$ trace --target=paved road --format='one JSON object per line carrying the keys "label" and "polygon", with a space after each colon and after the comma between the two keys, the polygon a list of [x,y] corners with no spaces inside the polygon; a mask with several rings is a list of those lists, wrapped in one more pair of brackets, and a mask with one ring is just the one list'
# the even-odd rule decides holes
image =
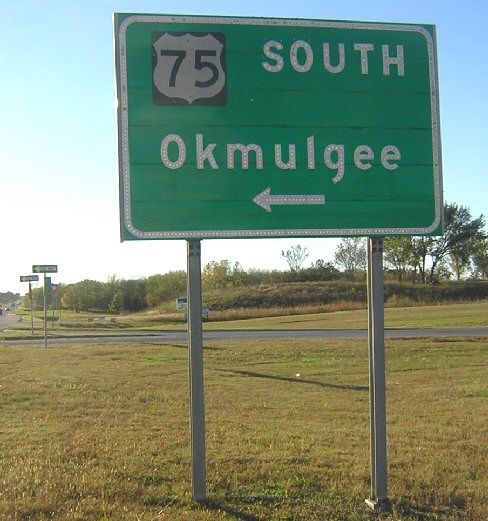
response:
{"label": "paved road", "polygon": [[[366,339],[368,334],[367,330],[300,330],[246,331],[208,331],[204,333],[204,340],[209,341],[255,340],[288,340],[311,339]],[[187,332],[154,332],[136,332],[118,335],[62,338],[50,338],[48,342],[52,345],[93,344],[139,344],[143,343],[156,344],[187,343]],[[387,338],[451,337],[483,337],[488,336],[488,327],[477,327],[475,328],[411,329],[388,329],[384,332]],[[19,345],[42,344],[44,339],[34,339],[32,340],[8,340],[3,343],[10,345]]]}
{"label": "paved road", "polygon": [[0,317],[0,331],[2,331],[11,327],[19,322],[19,316],[18,316],[14,314],[9,314],[9,312],[5,311],[3,311],[3,313]]}

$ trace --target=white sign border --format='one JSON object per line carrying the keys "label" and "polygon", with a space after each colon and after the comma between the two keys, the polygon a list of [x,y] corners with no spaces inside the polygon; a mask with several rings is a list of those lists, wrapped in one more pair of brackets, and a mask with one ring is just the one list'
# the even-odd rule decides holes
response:
{"label": "white sign border", "polygon": [[[121,200],[123,223],[128,231],[138,239],[193,239],[216,238],[256,238],[371,236],[398,235],[425,235],[433,233],[441,223],[443,205],[442,182],[442,169],[437,66],[434,41],[430,33],[423,26],[400,24],[385,24],[362,22],[328,21],[293,19],[222,17],[206,17],[138,14],[127,17],[117,28],[117,15],[115,15],[116,59],[115,63],[117,83],[118,107],[117,106],[119,139],[119,174],[121,178]],[[132,223],[130,192],[130,165],[128,131],[128,112],[126,38],[127,28],[134,23],[167,23],[259,25],[332,28],[342,29],[418,32],[426,38],[429,58],[429,69],[430,87],[435,199],[435,220],[429,227],[421,228],[300,229],[244,230],[208,230],[168,231],[150,232],[139,230]],[[120,239],[124,240],[123,231]]]}

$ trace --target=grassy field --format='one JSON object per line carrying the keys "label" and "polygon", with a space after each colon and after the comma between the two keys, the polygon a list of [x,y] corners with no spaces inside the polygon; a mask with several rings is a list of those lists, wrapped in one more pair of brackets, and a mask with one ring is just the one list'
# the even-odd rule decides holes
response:
{"label": "grassy field", "polygon": [[[250,318],[236,320],[218,319],[221,313],[210,313],[211,320],[204,323],[204,330],[234,330],[239,329],[260,330],[283,329],[367,329],[367,309],[357,309],[317,313],[318,312],[303,313],[303,310],[296,310],[296,314],[287,313],[280,316],[277,309],[271,310],[272,316],[264,316],[268,310],[261,309],[254,312],[257,317],[253,317],[253,310],[245,310]],[[389,328],[420,328],[488,326],[488,302],[477,302],[410,307],[385,307],[385,326]],[[108,316],[91,313],[83,313],[63,312],[61,323],[49,324],[48,331],[55,333],[60,330],[71,331],[76,335],[81,331],[115,333],[126,328],[135,329],[185,330],[187,326],[182,319],[182,313],[163,314],[152,311],[128,315]],[[28,331],[30,327],[30,318],[24,314],[22,321],[10,329],[17,331]],[[43,330],[43,322],[37,318],[35,328],[40,335]],[[0,335],[0,339],[3,337],[16,336],[11,334]]]}
{"label": "grassy field", "polygon": [[[367,347],[363,341],[249,341],[209,344],[205,350],[208,480],[209,504],[198,507],[191,502],[188,414],[187,353],[185,345],[99,346],[36,348],[0,346],[2,373],[0,398],[1,412],[0,519],[5,520],[281,520],[368,521],[372,516],[363,501],[369,494],[369,408]],[[488,339],[393,340],[387,348],[390,494],[394,504],[394,513],[377,517],[386,520],[459,520],[480,521],[488,518],[488,382],[486,377]]]}
{"label": "grassy field", "polygon": [[[385,308],[385,327],[392,328],[417,328],[462,327],[488,326],[488,302],[476,303],[453,304],[430,306],[406,307],[397,307]],[[209,330],[220,329],[250,329],[254,330],[277,329],[367,329],[367,310],[363,310],[341,311],[330,313],[321,313],[287,316],[259,318],[253,319],[206,323],[204,327]]]}

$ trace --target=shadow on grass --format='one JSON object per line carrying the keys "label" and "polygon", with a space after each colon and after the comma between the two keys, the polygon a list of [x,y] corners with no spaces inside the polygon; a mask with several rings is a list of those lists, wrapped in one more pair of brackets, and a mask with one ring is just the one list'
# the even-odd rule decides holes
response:
{"label": "shadow on grass", "polygon": [[394,511],[406,517],[424,521],[448,518],[462,519],[466,514],[467,500],[465,497],[458,494],[454,494],[449,499],[448,504],[441,506],[440,505],[436,506],[434,498],[432,501],[432,505],[414,505],[408,502],[402,501],[395,504],[394,507]]}
{"label": "shadow on grass", "polygon": [[308,380],[300,378],[295,378],[282,376],[278,376],[247,371],[237,370],[229,370],[221,369],[222,372],[226,372],[231,373],[238,375],[259,378],[269,379],[282,381],[305,384],[314,385],[325,388],[330,388],[347,390],[362,391],[368,391],[369,388],[367,386],[363,386],[343,385],[327,383],[312,380]]}
{"label": "shadow on grass", "polygon": [[284,498],[257,496],[253,496],[249,497],[234,497],[227,500],[225,499],[218,499],[208,500],[202,503],[202,507],[212,510],[223,512],[234,517],[236,519],[244,521],[262,521],[269,517],[263,517],[240,510],[234,505],[228,504],[230,503],[246,505],[257,505],[266,506],[283,499]]}
{"label": "shadow on grass", "polygon": [[[148,345],[152,345],[166,347],[175,347],[173,348],[188,350],[188,344],[179,344],[155,342],[146,342],[143,344]],[[203,346],[204,351],[211,350],[216,350],[220,351],[225,349],[224,348],[206,345]]]}
{"label": "shadow on grass", "polygon": [[267,518],[246,512],[239,508],[242,503],[244,509],[246,505],[256,505],[267,506],[277,501],[280,501],[284,498],[274,497],[257,496],[245,497],[234,497],[226,499],[209,499],[199,502],[193,502],[189,503],[178,496],[172,497],[161,497],[151,496],[144,501],[147,506],[163,508],[173,507],[177,508],[186,509],[209,510],[219,512],[224,512],[236,519],[244,521],[262,521]]}

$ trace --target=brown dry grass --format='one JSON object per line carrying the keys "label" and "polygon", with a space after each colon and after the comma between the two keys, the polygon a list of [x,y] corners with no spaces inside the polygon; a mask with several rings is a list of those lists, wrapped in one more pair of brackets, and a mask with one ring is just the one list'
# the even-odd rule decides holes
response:
{"label": "brown dry grass", "polygon": [[[205,349],[209,505],[196,507],[191,501],[186,347],[181,345],[134,345],[37,348],[1,347],[1,412],[0,519],[5,520],[227,520],[368,520],[371,516],[362,500],[369,494],[368,373],[367,349],[363,341],[256,341],[212,344]],[[392,340],[388,348],[388,396],[390,495],[396,508],[393,513],[380,518],[392,520],[458,520],[481,521],[488,518],[488,386],[486,376],[488,339]]]}

